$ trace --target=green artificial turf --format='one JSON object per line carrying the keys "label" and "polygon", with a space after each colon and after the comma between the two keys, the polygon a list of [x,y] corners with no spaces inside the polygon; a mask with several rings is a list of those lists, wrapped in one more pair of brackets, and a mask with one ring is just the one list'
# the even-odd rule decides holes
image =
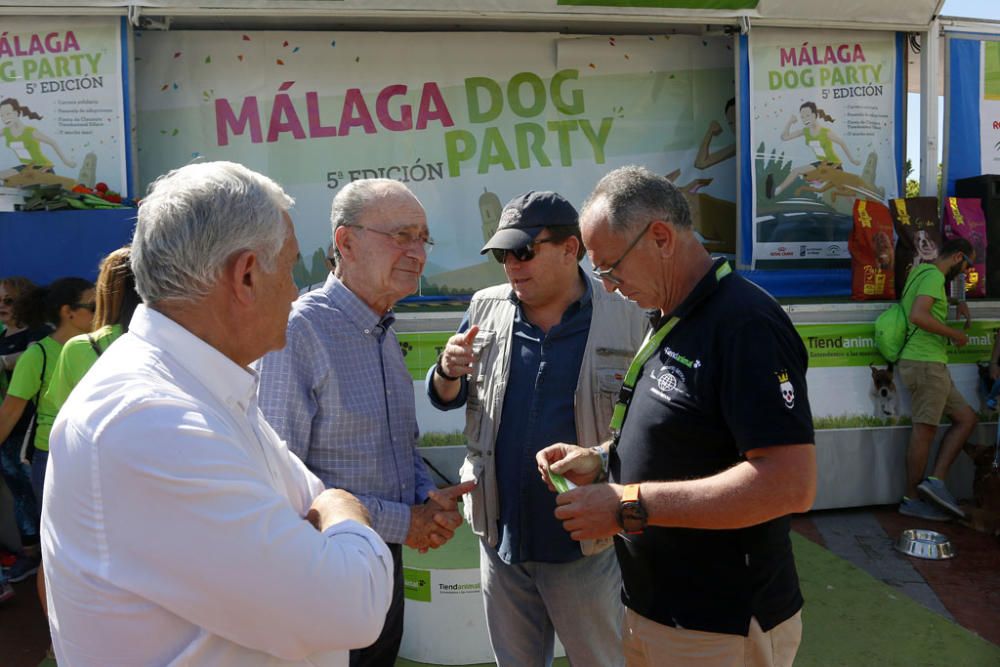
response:
{"label": "green artificial turf", "polygon": [[[915,602],[899,590],[876,579],[847,561],[793,532],[792,537],[801,584],[806,603],[803,612],[803,640],[795,663],[797,667],[852,667],[874,665],[881,667],[971,667],[1000,665],[1000,648]],[[405,560],[407,566],[426,569],[478,568],[478,543],[467,526],[463,526],[449,545],[423,555],[407,550]],[[425,663],[398,659],[397,667],[426,667]],[[556,667],[569,665],[565,659],[556,659]]]}

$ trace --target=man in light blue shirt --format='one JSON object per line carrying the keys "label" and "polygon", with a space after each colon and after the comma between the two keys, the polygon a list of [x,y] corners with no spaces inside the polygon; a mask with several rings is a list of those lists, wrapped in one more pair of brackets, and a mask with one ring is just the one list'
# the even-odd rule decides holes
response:
{"label": "man in light blue shirt", "polygon": [[294,305],[287,332],[288,345],[260,360],[260,406],[268,420],[290,447],[326,485],[352,491],[368,509],[374,530],[390,545],[395,565],[395,593],[382,635],[371,647],[351,652],[351,665],[393,667],[403,632],[403,612],[401,544],[420,550],[439,547],[451,538],[461,520],[455,500],[474,485],[465,485],[437,491],[416,449],[418,432],[412,382],[392,327],[395,302],[416,291],[431,242],[423,209],[416,197],[401,183],[385,179],[369,179],[349,184],[334,198],[331,217],[337,270],[322,287],[303,296]]}

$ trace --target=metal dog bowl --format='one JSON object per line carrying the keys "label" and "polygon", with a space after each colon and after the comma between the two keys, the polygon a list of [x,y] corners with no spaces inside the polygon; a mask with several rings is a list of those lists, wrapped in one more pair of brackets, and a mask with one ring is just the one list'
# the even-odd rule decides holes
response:
{"label": "metal dog bowl", "polygon": [[909,529],[903,531],[896,544],[896,549],[907,555],[919,558],[933,560],[940,560],[953,558],[956,554],[949,538],[937,531],[918,529]]}

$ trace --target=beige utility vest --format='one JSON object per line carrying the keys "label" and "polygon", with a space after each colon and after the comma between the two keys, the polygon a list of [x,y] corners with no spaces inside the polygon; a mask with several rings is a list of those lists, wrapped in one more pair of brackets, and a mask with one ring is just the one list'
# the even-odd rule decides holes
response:
{"label": "beige utility vest", "polygon": [[[466,414],[467,455],[460,472],[462,481],[476,479],[477,487],[464,498],[465,516],[473,531],[493,547],[497,546],[499,506],[494,450],[509,375],[510,347],[516,307],[510,298],[511,286],[503,284],[481,290],[472,297],[468,312],[468,324],[480,326],[473,344],[476,361],[469,381]],[[600,281],[592,280],[592,317],[575,393],[575,420],[578,445],[586,447],[599,445],[611,438],[609,425],[618,393],[629,365],[642,343],[649,325],[646,315],[636,304],[615,293],[607,293]],[[611,539],[581,542],[581,549],[585,555],[601,551],[611,545]]]}

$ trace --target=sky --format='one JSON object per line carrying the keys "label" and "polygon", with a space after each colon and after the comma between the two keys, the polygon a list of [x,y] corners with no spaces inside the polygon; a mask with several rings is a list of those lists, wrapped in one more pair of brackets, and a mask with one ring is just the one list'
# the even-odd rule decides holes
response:
{"label": "sky", "polygon": [[[1000,0],[946,0],[941,12],[942,15],[949,16],[995,20],[1000,20]],[[907,156],[911,159],[913,166],[913,172],[910,178],[919,180],[920,148],[920,100],[919,95],[910,93],[907,100]],[[943,98],[939,98],[939,162],[941,162],[944,141],[943,124],[944,115]]]}

